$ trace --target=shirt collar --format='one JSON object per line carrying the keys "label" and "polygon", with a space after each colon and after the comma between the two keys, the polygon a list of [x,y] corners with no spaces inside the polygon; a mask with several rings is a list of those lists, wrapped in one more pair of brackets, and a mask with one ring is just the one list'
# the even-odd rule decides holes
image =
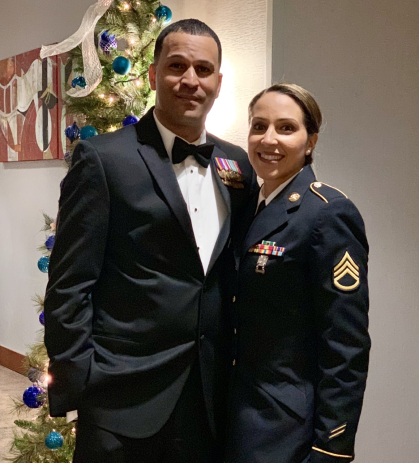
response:
{"label": "shirt collar", "polygon": [[267,206],[291,181],[304,169],[302,169],[294,175],[283,183],[278,186],[267,198],[265,198],[264,193],[264,185],[260,188],[257,206],[256,211],[259,206],[259,204],[263,201],[265,201],[265,206]]}
{"label": "shirt collar", "polygon": [[[174,143],[174,141],[177,135],[165,127],[158,119],[154,110],[153,115],[158,129],[162,138],[164,145],[170,159],[172,161],[172,150]],[[206,143],[206,130],[204,129],[199,138],[190,144],[198,145],[201,144]],[[181,138],[183,137],[178,137]]]}

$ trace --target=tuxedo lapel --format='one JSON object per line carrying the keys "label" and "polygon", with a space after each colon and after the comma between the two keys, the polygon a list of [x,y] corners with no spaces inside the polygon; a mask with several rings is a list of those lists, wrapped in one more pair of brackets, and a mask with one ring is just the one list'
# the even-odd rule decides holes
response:
{"label": "tuxedo lapel", "polygon": [[225,157],[225,153],[215,146],[211,160],[210,165],[214,186],[216,188],[220,191],[222,199],[226,205],[227,213],[225,220],[220,231],[219,235],[212,253],[207,273],[208,274],[224,248],[229,237],[231,225],[231,199],[227,187],[223,184],[216,167],[215,162],[215,157]]}
{"label": "tuxedo lapel", "polygon": [[175,174],[173,168],[154,120],[152,108],[135,126],[139,143],[138,151],[146,165],[151,175],[159,187],[166,201],[185,232],[187,238],[195,249],[197,248],[190,217]]}

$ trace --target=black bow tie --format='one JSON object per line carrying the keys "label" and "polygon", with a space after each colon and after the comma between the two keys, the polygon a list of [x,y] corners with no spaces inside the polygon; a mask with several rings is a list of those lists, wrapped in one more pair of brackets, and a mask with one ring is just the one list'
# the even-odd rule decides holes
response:
{"label": "black bow tie", "polygon": [[208,143],[197,145],[190,144],[176,136],[172,151],[172,163],[176,164],[180,163],[185,160],[187,156],[194,156],[196,160],[199,164],[205,168],[207,168],[210,162],[211,157],[214,147],[214,143]]}

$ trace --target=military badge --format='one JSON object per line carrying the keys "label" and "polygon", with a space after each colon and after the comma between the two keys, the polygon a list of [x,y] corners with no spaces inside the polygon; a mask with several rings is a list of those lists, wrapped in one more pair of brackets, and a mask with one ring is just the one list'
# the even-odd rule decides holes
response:
{"label": "military badge", "polygon": [[251,247],[248,252],[256,253],[260,255],[257,262],[255,270],[256,273],[264,274],[266,265],[268,261],[270,255],[275,256],[282,256],[286,248],[275,246],[276,243],[271,241],[262,241],[262,243],[256,245]]}
{"label": "military badge", "polygon": [[333,272],[333,281],[335,286],[343,291],[350,291],[357,288],[360,283],[359,271],[359,267],[354,261],[349,254],[347,250],[339,263],[334,267]]}
{"label": "military badge", "polygon": [[239,189],[244,189],[243,178],[242,173],[237,162],[237,161],[221,158],[216,157],[214,158],[217,169],[218,174],[225,185],[228,186]]}

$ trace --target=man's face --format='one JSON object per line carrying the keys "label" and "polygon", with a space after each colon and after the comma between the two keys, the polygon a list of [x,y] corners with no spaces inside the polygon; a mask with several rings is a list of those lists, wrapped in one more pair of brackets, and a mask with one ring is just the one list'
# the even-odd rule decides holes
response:
{"label": "man's face", "polygon": [[155,111],[158,118],[163,125],[176,134],[192,141],[198,138],[204,127],[206,117],[219,93],[221,84],[222,76],[219,71],[218,52],[217,44],[212,37],[191,35],[183,32],[176,32],[168,35],[164,40],[161,54],[157,63],[150,64],[149,77],[151,89],[156,91],[156,104]]}

